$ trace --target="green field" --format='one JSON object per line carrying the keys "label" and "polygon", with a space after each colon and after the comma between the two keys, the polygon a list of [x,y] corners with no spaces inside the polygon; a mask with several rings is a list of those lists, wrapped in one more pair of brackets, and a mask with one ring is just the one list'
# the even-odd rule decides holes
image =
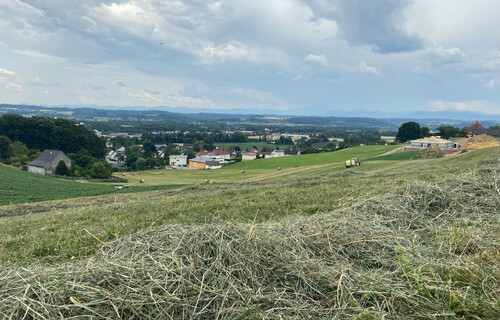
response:
{"label": "green field", "polygon": [[157,190],[168,189],[185,186],[186,185],[173,184],[162,186],[138,186],[119,189],[110,184],[80,182],[61,179],[54,177],[39,175],[0,165],[0,206],[19,203],[35,202],[82,197],[88,197],[106,194],[114,194]]}
{"label": "green field", "polygon": [[333,152],[312,154],[308,154],[297,156],[293,156],[265,159],[260,159],[252,161],[241,162],[234,165],[223,168],[222,170],[241,170],[264,169],[275,169],[279,167],[283,168],[306,167],[310,166],[330,164],[340,162],[356,157],[361,160],[364,160],[379,155],[396,148],[401,147],[398,145],[389,145],[387,146],[365,146],[355,147]]}
{"label": "green field", "polygon": [[293,145],[280,145],[272,144],[265,142],[261,142],[255,141],[257,142],[242,142],[236,143],[238,142],[224,143],[214,143],[218,146],[224,148],[230,148],[234,146],[238,146],[243,150],[250,150],[255,146],[256,146],[258,150],[261,150],[265,147],[272,151],[276,148],[278,148],[282,150],[293,148]]}
{"label": "green field", "polygon": [[[183,187],[187,185],[204,184],[206,180],[218,184],[223,184],[247,181],[285,178],[290,175],[295,176],[305,176],[313,174],[326,174],[341,170],[344,170],[343,161],[352,157],[363,159],[369,158],[391,150],[398,146],[362,146],[329,153],[323,153],[248,161],[232,165],[216,170],[149,170],[132,173],[115,173],[117,177],[126,178],[129,183],[118,183],[126,187],[122,189],[117,189],[114,184],[92,183],[72,181],[39,175],[3,166],[0,166],[0,174],[2,181],[0,188],[0,205],[33,202],[91,196],[159,190]],[[379,162],[379,166],[386,164]],[[359,167],[355,170],[364,170]],[[283,169],[278,171],[278,166]],[[144,179],[144,183],[139,182]]]}
{"label": "green field", "polygon": [[[194,185],[174,190],[161,190],[130,194],[114,194],[42,203],[0,206],[0,318],[101,318],[154,319],[158,318],[283,319],[498,319],[500,315],[500,252],[500,221],[500,193],[499,147],[484,149],[442,158],[412,160],[377,157],[387,148],[351,148],[337,153],[281,158],[283,170],[247,167],[244,174],[237,168],[201,172],[208,174],[228,174],[231,185]],[[353,156],[369,160],[353,170],[342,168],[342,160]],[[75,182],[49,180],[59,189]],[[238,179],[253,170],[263,170],[245,181]],[[2,167],[1,177],[20,174]],[[48,177],[41,176],[31,184],[45,184]],[[171,183],[180,183],[195,178],[186,176]],[[154,170],[140,173],[162,176]],[[298,168],[289,162],[294,157]]]}

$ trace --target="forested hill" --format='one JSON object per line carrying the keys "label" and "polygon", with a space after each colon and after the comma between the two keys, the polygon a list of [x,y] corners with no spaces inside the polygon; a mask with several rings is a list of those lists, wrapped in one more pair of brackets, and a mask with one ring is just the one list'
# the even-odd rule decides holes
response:
{"label": "forested hill", "polygon": [[4,114],[0,119],[0,136],[5,135],[12,141],[19,141],[25,144],[28,148],[41,150],[48,149],[58,149],[68,154],[77,152],[84,149],[91,153],[95,158],[104,158],[105,154],[105,141],[95,135],[92,131],[73,121],[62,119],[55,119],[43,116],[38,116],[27,118],[19,115],[11,114]]}

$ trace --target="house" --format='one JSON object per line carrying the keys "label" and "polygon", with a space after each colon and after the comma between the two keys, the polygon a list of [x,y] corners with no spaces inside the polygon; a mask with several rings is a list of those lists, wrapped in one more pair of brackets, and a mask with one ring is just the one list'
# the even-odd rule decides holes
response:
{"label": "house", "polygon": [[218,169],[222,167],[221,161],[213,160],[209,158],[195,157],[197,158],[190,159],[189,162],[189,168],[190,170],[203,169]]}
{"label": "house", "polygon": [[262,158],[271,158],[272,156],[272,152],[263,151],[259,153],[259,156]]}
{"label": "house", "polygon": [[170,155],[169,158],[169,165],[173,167],[186,166],[187,166],[188,162],[187,159],[187,155]]}
{"label": "house", "polygon": [[271,157],[273,158],[277,157],[281,157],[285,156],[285,151],[283,150],[273,150],[271,153]]}
{"label": "house", "polygon": [[218,169],[222,168],[222,166],[219,162],[215,161],[206,161],[205,163],[206,167],[204,168],[209,169]]}
{"label": "house", "polygon": [[314,148],[318,149],[322,149],[327,147],[328,142],[316,142],[318,143],[313,143],[311,146]]}
{"label": "house", "polygon": [[211,151],[203,150],[197,153],[197,157],[202,157],[209,158],[215,160],[220,160],[224,161],[226,160],[230,160],[231,156],[231,153],[227,150],[226,149],[217,147],[217,148]]}
{"label": "house", "polygon": [[486,128],[476,120],[471,126],[465,126],[464,129],[470,135],[474,135],[474,130],[481,130]]}
{"label": "house", "polygon": [[62,151],[56,150],[52,150],[46,149],[32,162],[28,163],[27,167],[29,172],[40,174],[47,175],[55,174],[56,168],[60,161],[64,161],[69,170],[71,167],[71,161]]}
{"label": "house", "polygon": [[448,140],[443,139],[433,136],[419,139],[411,140],[408,143],[410,144],[409,148],[416,149],[424,149],[429,147],[432,145],[436,145],[442,149],[445,150],[449,150],[461,148],[462,147],[458,144]]}
{"label": "house", "polygon": [[242,158],[242,162],[243,161],[253,160],[256,159],[256,153],[254,152],[242,152],[241,154]]}
{"label": "house", "polygon": [[125,156],[123,153],[112,150],[106,155],[106,161],[114,167],[124,164]]}
{"label": "house", "polygon": [[488,129],[483,126],[477,121],[475,123],[470,126],[469,126],[464,127],[465,132],[466,130],[469,136],[473,136],[481,134],[486,134],[496,136],[500,136],[500,129],[488,128]]}
{"label": "house", "polygon": [[299,155],[301,154],[301,150],[299,149],[288,149],[284,151],[286,157],[287,156]]}

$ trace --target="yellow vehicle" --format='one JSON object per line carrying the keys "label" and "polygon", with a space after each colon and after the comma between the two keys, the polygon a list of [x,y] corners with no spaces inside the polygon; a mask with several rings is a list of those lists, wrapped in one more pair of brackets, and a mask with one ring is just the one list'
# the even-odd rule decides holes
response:
{"label": "yellow vehicle", "polygon": [[357,158],[353,158],[351,159],[346,161],[345,164],[346,168],[354,167],[356,166],[360,166],[361,164],[361,163]]}

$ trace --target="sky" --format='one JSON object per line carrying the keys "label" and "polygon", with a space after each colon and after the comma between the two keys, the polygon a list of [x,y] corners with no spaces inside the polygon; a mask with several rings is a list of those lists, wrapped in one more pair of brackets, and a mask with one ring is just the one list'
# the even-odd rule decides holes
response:
{"label": "sky", "polygon": [[376,0],[236,0],[226,1],[204,0],[102,0],[32,0],[28,1],[0,0],[0,103],[46,105],[161,106],[214,109],[252,109],[264,112],[298,110],[314,115],[324,112],[355,110],[362,115],[362,110],[387,112],[456,110],[500,113],[500,0]]}

